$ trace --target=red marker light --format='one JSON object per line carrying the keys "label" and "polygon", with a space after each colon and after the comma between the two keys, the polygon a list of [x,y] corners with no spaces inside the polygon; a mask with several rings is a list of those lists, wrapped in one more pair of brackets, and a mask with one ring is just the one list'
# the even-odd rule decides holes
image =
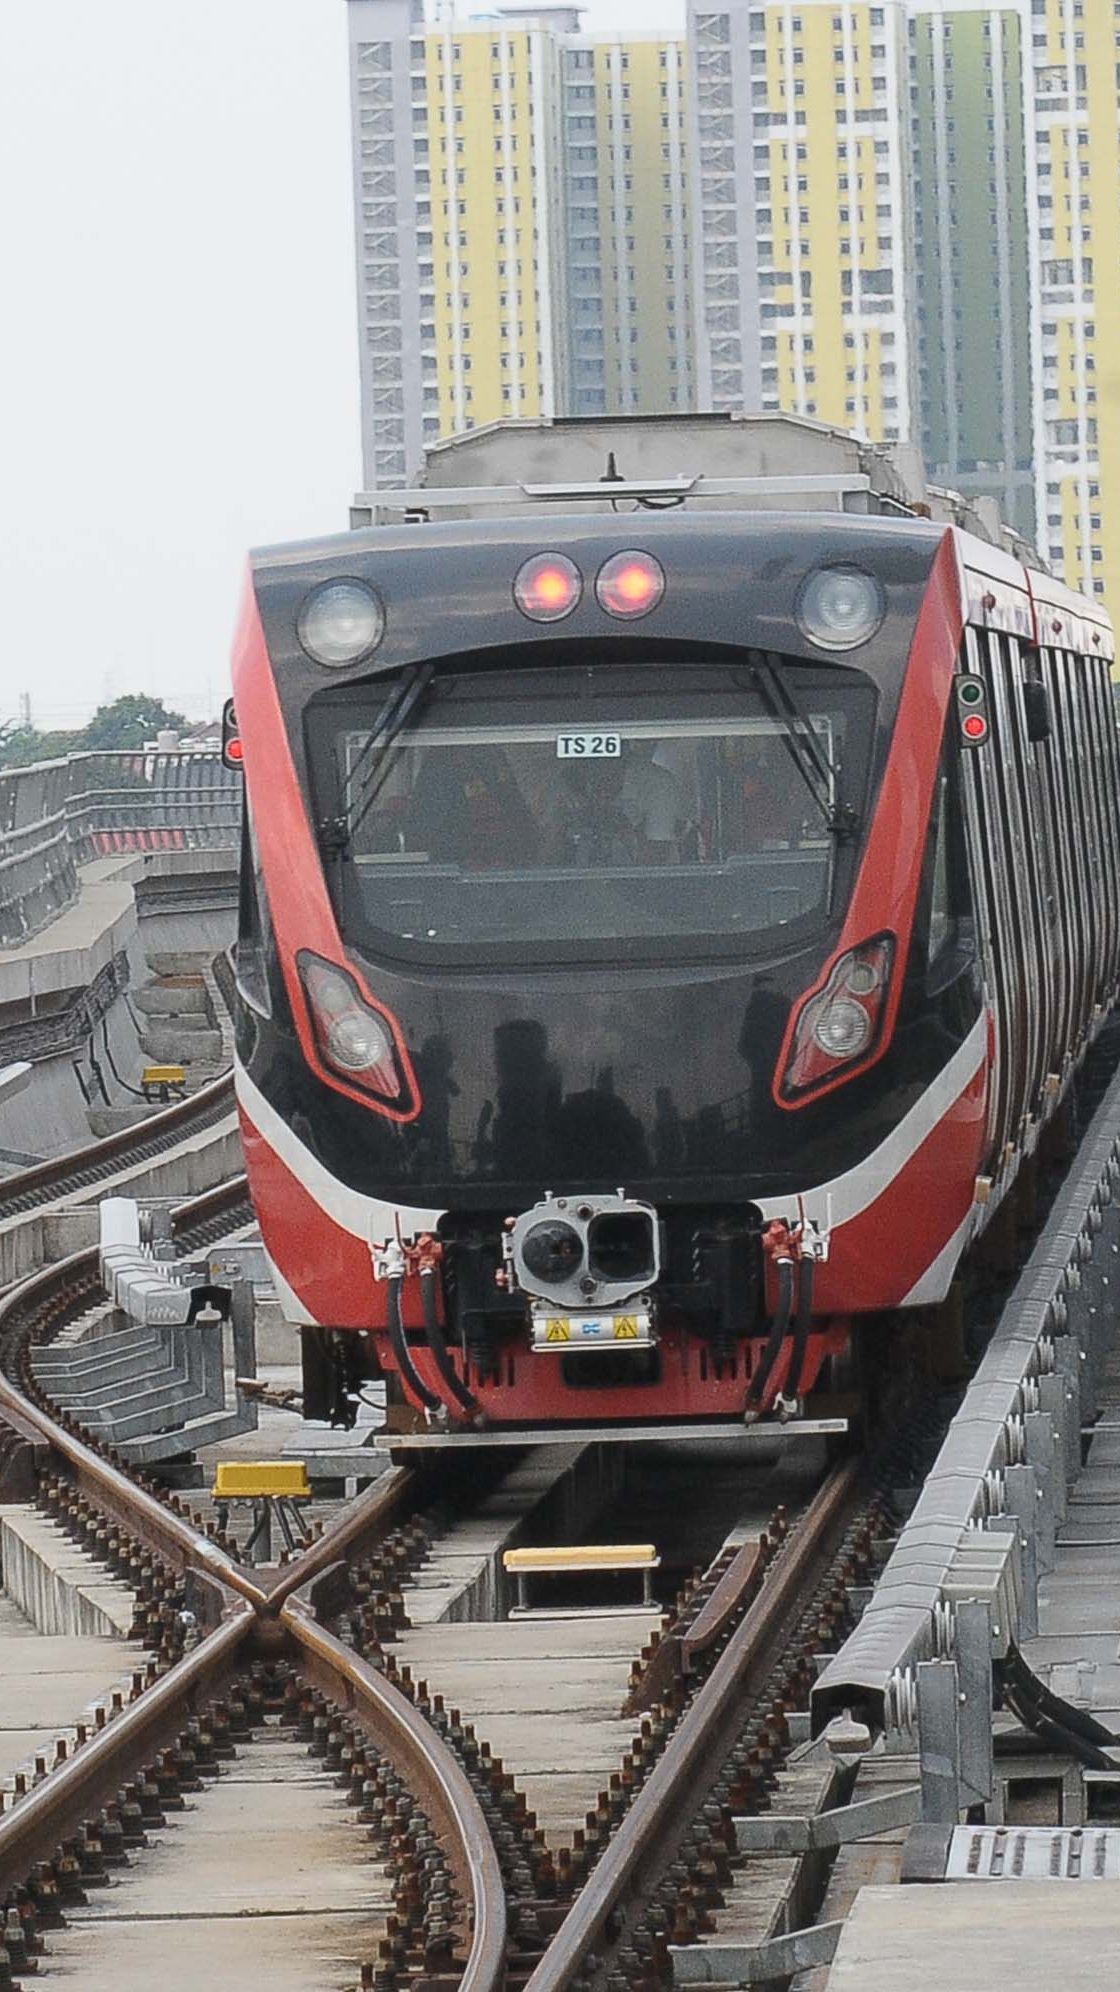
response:
{"label": "red marker light", "polygon": [[596,593],[600,604],[609,614],[626,619],[634,619],[645,615],[658,605],[665,591],[665,574],[659,563],[653,556],[641,551],[626,551],[610,558],[600,570],[596,583]]}
{"label": "red marker light", "polygon": [[983,739],[986,735],[988,730],[987,720],[981,715],[974,713],[967,716],[962,723],[962,731],[967,738],[974,741]]}
{"label": "red marker light", "polygon": [[530,619],[542,622],[554,622],[562,619],[574,610],[581,597],[583,584],[580,572],[573,562],[562,554],[539,554],[524,562],[515,579],[513,590],[516,606]]}
{"label": "red marker light", "polygon": [[239,764],[243,762],[243,743],[239,737],[235,736],[227,741],[225,749],[225,757],[228,762]]}

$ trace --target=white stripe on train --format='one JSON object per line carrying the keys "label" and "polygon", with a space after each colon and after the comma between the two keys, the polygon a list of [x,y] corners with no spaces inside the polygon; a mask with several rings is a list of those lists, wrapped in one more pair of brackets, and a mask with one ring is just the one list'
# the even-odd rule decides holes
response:
{"label": "white stripe on train", "polygon": [[[961,1046],[887,1138],[858,1166],[802,1192],[805,1215],[823,1227],[845,1225],[876,1201],[977,1077],[988,1045],[988,1021],[983,1013]],[[405,1237],[433,1229],[443,1212],[366,1196],[342,1182],[308,1149],[266,1099],[241,1065],[234,1069],[237,1097],[247,1117],[327,1217],[367,1245],[392,1237],[399,1220]],[[925,1283],[961,1238],[953,1266],[964,1244],[972,1213],[908,1297],[914,1303],[942,1296],[925,1294]],[[758,1199],[763,1219],[788,1215],[796,1201],[791,1195]]]}

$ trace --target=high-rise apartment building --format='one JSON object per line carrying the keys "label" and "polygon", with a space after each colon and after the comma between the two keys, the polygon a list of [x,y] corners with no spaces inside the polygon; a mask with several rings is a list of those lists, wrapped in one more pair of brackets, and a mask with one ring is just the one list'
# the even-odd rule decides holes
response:
{"label": "high-rise apartment building", "polygon": [[688,35],[693,103],[698,291],[698,390],[700,406],[760,408],[813,416],[875,440],[907,439],[911,430],[911,335],[907,274],[910,199],[906,123],[906,17],[894,0],[875,5],[858,0],[689,0]]}
{"label": "high-rise apartment building", "polygon": [[560,4],[427,24],[416,0],[349,0],[364,471],[368,485],[403,481],[418,470],[425,442],[503,418],[687,408],[694,404],[683,53],[679,41],[651,35],[583,36],[578,9]]}
{"label": "high-rise apartment building", "polygon": [[349,0],[365,476],[368,484],[400,482],[418,471],[425,442],[506,417],[739,409],[800,414],[881,441],[913,441],[937,482],[993,497],[1073,584],[1101,594],[1120,577],[1120,0],[687,0],[687,37],[586,33],[580,7],[558,0],[456,21],[450,0],[428,21],[422,0]]}
{"label": "high-rise apartment building", "polygon": [[1072,585],[1120,600],[1120,82],[1120,16],[1111,0],[1030,0],[1036,138],[1035,213],[1039,254],[1037,421],[1036,456],[1040,544]]}
{"label": "high-rise apartment building", "polygon": [[1031,383],[1032,265],[1028,172],[1033,136],[1028,18],[1021,0],[909,0],[911,159],[914,227],[911,273],[915,301],[918,417],[916,432],[930,477],[969,494],[988,494],[998,499],[1004,514],[1027,537],[1034,534],[1034,414]]}
{"label": "high-rise apartment building", "polygon": [[567,302],[571,323],[566,411],[580,414],[687,410],[695,404],[684,43],[652,34],[573,36],[561,51],[568,238]]}

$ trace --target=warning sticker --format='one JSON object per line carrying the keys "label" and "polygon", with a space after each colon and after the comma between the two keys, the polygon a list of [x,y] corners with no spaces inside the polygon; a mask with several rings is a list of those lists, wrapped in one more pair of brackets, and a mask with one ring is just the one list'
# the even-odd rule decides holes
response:
{"label": "warning sticker", "polygon": [[640,1311],[632,1314],[597,1314],[577,1312],[563,1316],[535,1315],[532,1328],[532,1345],[534,1349],[606,1346],[624,1343],[648,1346],[653,1343],[650,1316]]}

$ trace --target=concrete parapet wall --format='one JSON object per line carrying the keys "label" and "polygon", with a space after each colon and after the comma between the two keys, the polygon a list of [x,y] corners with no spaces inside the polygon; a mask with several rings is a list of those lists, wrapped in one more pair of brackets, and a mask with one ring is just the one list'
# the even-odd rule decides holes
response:
{"label": "concrete parapet wall", "polygon": [[102,864],[82,867],[80,897],[35,938],[17,947],[0,950],[0,1005],[25,1004],[29,1010],[42,998],[85,987],[116,953],[139,951],[138,917],[131,884],[119,875],[120,865]]}
{"label": "concrete parapet wall", "polygon": [[[145,1058],[129,1001],[117,996],[92,1034],[84,1032],[82,1041],[49,1057],[35,1057],[28,1087],[0,1104],[0,1149],[10,1158],[47,1158],[83,1146],[100,1131],[90,1113],[78,1074],[93,1102],[110,1114],[123,1105],[137,1106],[141,1118],[152,1110],[134,1099],[126,1087],[137,1087]],[[101,1095],[98,1073],[109,1095],[109,1105]],[[0,1215],[3,1210],[3,1181],[0,1177]],[[138,971],[130,960],[133,982]]]}
{"label": "concrete parapet wall", "polygon": [[43,1635],[127,1637],[134,1614],[134,1599],[129,1587],[105,1571],[54,1522],[30,1507],[0,1507],[0,1564],[5,1592]]}

